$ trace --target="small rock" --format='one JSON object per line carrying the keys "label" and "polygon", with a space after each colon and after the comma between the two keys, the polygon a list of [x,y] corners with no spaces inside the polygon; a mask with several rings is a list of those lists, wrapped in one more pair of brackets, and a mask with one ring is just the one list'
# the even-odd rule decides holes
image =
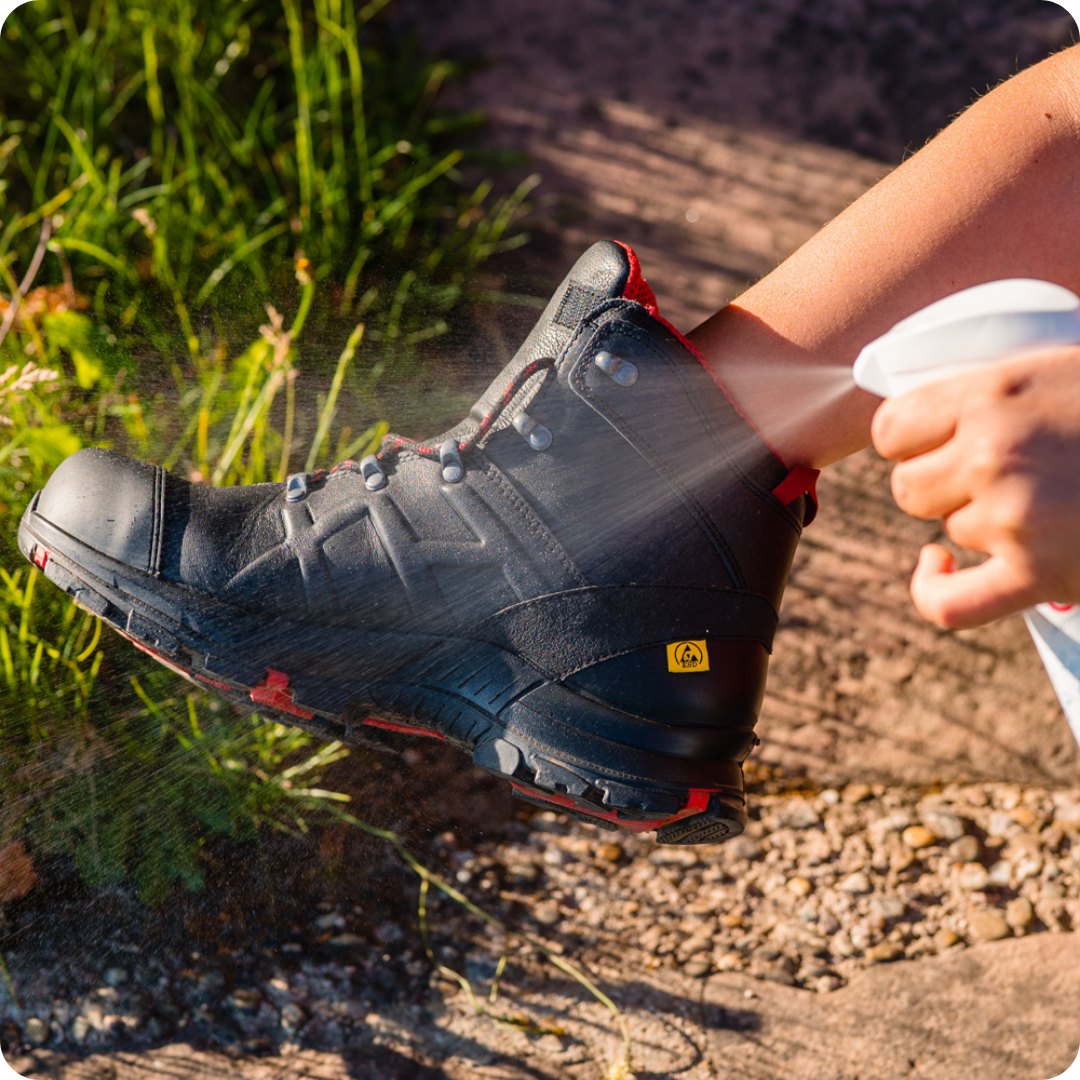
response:
{"label": "small rock", "polygon": [[103,980],[108,987],[118,987],[128,982],[129,978],[129,974],[126,969],[119,967],[111,967],[104,972]]}
{"label": "small rock", "polygon": [[349,932],[345,932],[336,935],[327,940],[327,944],[334,947],[356,947],[366,944],[365,939],[355,933]]}
{"label": "small rock", "polygon": [[965,834],[964,824],[961,818],[953,812],[942,808],[932,807],[921,807],[919,813],[923,825],[932,832],[937,839],[948,841],[955,841]]}
{"label": "small rock", "polygon": [[686,868],[694,866],[698,863],[699,857],[695,851],[689,848],[674,846],[663,846],[655,849],[649,856],[649,861],[653,864],[659,866],[676,866]]}
{"label": "small rock", "polygon": [[801,876],[797,876],[789,879],[786,884],[787,889],[797,897],[804,898],[809,895],[813,888],[812,883],[806,878]]}
{"label": "small rock", "polygon": [[90,1033],[94,1028],[87,1017],[80,1015],[75,1018],[71,1025],[70,1034],[73,1041],[77,1044],[81,1044],[86,1041]]}
{"label": "small rock", "polygon": [[913,852],[910,848],[906,847],[904,849],[896,853],[890,858],[889,865],[889,869],[894,873],[901,873],[909,868],[915,861],[915,857]]}
{"label": "small rock", "polygon": [[846,958],[853,956],[857,950],[847,931],[841,930],[832,937],[829,947],[829,951],[835,956]]}
{"label": "small rock", "polygon": [[971,939],[976,942],[985,942],[1003,939],[1010,935],[1010,926],[998,912],[986,910],[974,913],[968,920],[968,929]]}
{"label": "small rock", "polygon": [[542,925],[551,926],[557,924],[561,919],[561,914],[557,903],[550,901],[545,901],[534,906],[532,910],[532,915],[535,921]]}
{"label": "small rock", "polygon": [[722,954],[716,959],[715,964],[718,971],[730,971],[739,970],[743,965],[743,959],[741,955],[734,951],[729,951]]}
{"label": "small rock", "polygon": [[808,800],[800,798],[794,798],[777,809],[775,816],[776,822],[781,828],[808,829],[820,824],[821,818]]}
{"label": "small rock", "polygon": [[609,842],[601,844],[597,849],[596,854],[598,858],[606,862],[613,863],[619,862],[624,856],[625,852],[621,845]]}
{"label": "small rock", "polygon": [[828,993],[839,989],[843,984],[843,980],[839,977],[835,975],[827,975],[815,981],[812,987],[813,990],[820,993]]}
{"label": "small rock", "polygon": [[342,914],[335,912],[324,915],[316,919],[313,924],[314,928],[320,932],[326,932],[345,929],[346,923],[345,917]]}
{"label": "small rock", "polygon": [[225,985],[225,977],[220,970],[211,968],[207,970],[199,977],[194,988],[194,994],[197,1001],[208,1002],[219,998]]}
{"label": "small rock", "polygon": [[872,886],[866,874],[860,871],[856,871],[843,880],[838,886],[841,891],[854,895],[865,894],[872,891]]}
{"label": "small rock", "polygon": [[307,1017],[305,1011],[298,1005],[294,1003],[289,1003],[282,1008],[280,1016],[280,1026],[285,1033],[291,1035],[298,1031],[306,1021]]}
{"label": "small rock", "polygon": [[873,793],[869,785],[859,783],[853,783],[846,786],[843,790],[841,797],[843,802],[850,805],[854,805],[871,798]]}
{"label": "small rock", "polygon": [[374,936],[379,943],[385,945],[395,944],[401,941],[405,935],[401,927],[395,922],[386,921],[379,925],[374,932]]}
{"label": "small rock", "polygon": [[970,891],[978,891],[987,888],[992,882],[991,876],[981,864],[974,862],[962,864],[957,873],[957,883],[963,889]]}
{"label": "small rock", "polygon": [[507,865],[506,870],[508,878],[516,884],[527,885],[535,883],[541,875],[541,869],[532,862],[517,862]]}
{"label": "small rock", "polygon": [[937,842],[937,837],[930,829],[922,825],[914,825],[904,829],[901,840],[913,850],[918,850],[932,845]]}
{"label": "small rock", "polygon": [[1010,815],[1013,821],[1022,828],[1029,829],[1033,827],[1039,818],[1032,808],[1026,805],[1019,805],[1012,810]]}
{"label": "small rock", "polygon": [[1015,828],[1015,823],[1011,814],[1000,811],[994,811],[989,815],[988,830],[988,835],[1005,836]]}
{"label": "small rock", "polygon": [[762,854],[762,849],[759,843],[752,837],[744,833],[727,842],[722,849],[724,853],[729,854],[736,859],[744,859],[748,861],[754,861],[760,858]]}
{"label": "small rock", "polygon": [[1006,888],[1009,886],[1012,875],[1012,866],[1010,862],[1006,860],[998,860],[990,867],[989,876],[992,884],[999,887]]}
{"label": "small rock", "polygon": [[1026,929],[1032,922],[1034,918],[1034,911],[1031,903],[1026,897],[1016,897],[1008,902],[1005,911],[1005,919],[1009,926],[1016,930]]}
{"label": "small rock", "polygon": [[743,925],[744,920],[742,914],[731,912],[721,914],[719,922],[722,926],[731,929],[738,928]]}
{"label": "small rock", "polygon": [[49,1039],[49,1029],[47,1023],[36,1017],[29,1017],[23,1025],[23,1039],[28,1043],[34,1046],[44,1045]]}
{"label": "small rock", "polygon": [[869,963],[884,963],[894,961],[904,956],[904,948],[896,942],[885,941],[866,949],[864,956]]}
{"label": "small rock", "polygon": [[253,1013],[257,1011],[262,1001],[261,995],[258,991],[253,989],[242,988],[236,990],[227,997],[227,1005],[236,1012],[245,1013]]}
{"label": "small rock", "polygon": [[818,926],[819,932],[827,936],[834,934],[839,930],[841,925],[838,919],[829,910],[822,910],[819,915]]}
{"label": "small rock", "polygon": [[710,955],[703,953],[692,956],[683,966],[683,970],[686,975],[695,978],[700,978],[705,976],[711,971],[712,965],[712,961]]}
{"label": "small rock", "polygon": [[870,902],[871,910],[878,913],[886,920],[900,919],[904,915],[906,908],[905,902],[897,896],[874,897]]}
{"label": "small rock", "polygon": [[849,933],[850,939],[854,948],[859,951],[865,950],[870,946],[872,939],[872,932],[870,927],[863,923],[858,923],[851,927]]}
{"label": "small rock", "polygon": [[793,973],[784,967],[777,965],[773,965],[763,972],[761,977],[765,980],[787,986],[793,986],[797,985],[795,977]]}
{"label": "small rock", "polygon": [[960,936],[950,929],[945,928],[939,931],[933,938],[933,942],[938,951],[942,952],[959,944],[962,940]]}
{"label": "small rock", "polygon": [[956,862],[967,863],[977,862],[981,855],[981,844],[975,836],[965,835],[953,841],[947,849],[949,857]]}

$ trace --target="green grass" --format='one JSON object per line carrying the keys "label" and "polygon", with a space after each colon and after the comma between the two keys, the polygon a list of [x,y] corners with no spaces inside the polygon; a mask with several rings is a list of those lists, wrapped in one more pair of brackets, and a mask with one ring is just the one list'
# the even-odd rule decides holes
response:
{"label": "green grass", "polygon": [[178,884],[200,886],[200,848],[213,833],[249,841],[264,827],[301,830],[333,809],[340,797],[322,789],[320,776],[343,748],[318,746],[303,732],[233,712],[146,659],[72,604],[18,555],[14,533],[27,502],[61,460],[85,445],[113,446],[213,484],[258,483],[369,450],[387,430],[379,388],[421,373],[425,344],[443,332],[477,265],[520,238],[511,232],[526,190],[492,201],[489,182],[466,183],[460,137],[477,121],[437,110],[437,91],[457,70],[391,38],[377,16],[385,0],[163,0],[40,0],[9,15],[0,40],[0,292],[10,300],[0,331],[0,846],[20,836],[34,855],[68,854],[88,883],[132,881],[146,902],[159,902]]}

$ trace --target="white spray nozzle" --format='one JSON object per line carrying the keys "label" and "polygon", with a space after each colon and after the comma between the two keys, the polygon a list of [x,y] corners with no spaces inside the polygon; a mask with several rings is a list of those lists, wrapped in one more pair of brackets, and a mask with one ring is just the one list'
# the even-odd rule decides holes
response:
{"label": "white spray nozzle", "polygon": [[1080,344],[1080,298],[1063,286],[1033,279],[1004,279],[968,288],[936,302],[905,319],[860,351],[852,372],[857,385],[881,397],[891,397],[936,380],[1038,349],[1057,345]]}

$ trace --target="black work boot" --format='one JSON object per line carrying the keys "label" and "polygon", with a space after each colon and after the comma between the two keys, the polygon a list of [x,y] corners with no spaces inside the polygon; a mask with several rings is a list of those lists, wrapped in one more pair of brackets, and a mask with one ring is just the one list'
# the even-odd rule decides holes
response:
{"label": "black work boot", "polygon": [[813,511],[812,470],[787,468],[737,410],[693,348],[662,319],[629,247],[601,241],[580,259],[513,360],[458,427],[424,444],[388,435],[379,455],[276,483],[223,490],[196,485],[112,452],[88,448],[65,461],[30,505],[19,532],[20,549],[57,585],[162,662],[260,712],[344,741],[359,741],[364,726],[435,736],[470,752],[475,763],[508,779],[522,797],[570,811],[602,826],[656,831],[661,843],[715,842],[740,832],[746,819],[741,764],[752,748],[779,604],[801,529]]}

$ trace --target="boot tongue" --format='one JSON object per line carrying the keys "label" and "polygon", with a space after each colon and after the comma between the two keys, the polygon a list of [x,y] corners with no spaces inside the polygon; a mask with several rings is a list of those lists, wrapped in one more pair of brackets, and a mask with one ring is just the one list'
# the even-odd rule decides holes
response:
{"label": "boot tongue", "polygon": [[[550,301],[534,327],[514,357],[471,409],[470,418],[478,423],[501,400],[504,390],[527,365],[537,359],[558,356],[582,320],[605,301],[624,297],[642,303],[655,313],[656,303],[650,289],[641,276],[637,258],[629,247],[613,241],[601,241],[594,244],[579,258]],[[539,375],[523,387],[495,427],[505,427],[530,400],[543,376]]]}

